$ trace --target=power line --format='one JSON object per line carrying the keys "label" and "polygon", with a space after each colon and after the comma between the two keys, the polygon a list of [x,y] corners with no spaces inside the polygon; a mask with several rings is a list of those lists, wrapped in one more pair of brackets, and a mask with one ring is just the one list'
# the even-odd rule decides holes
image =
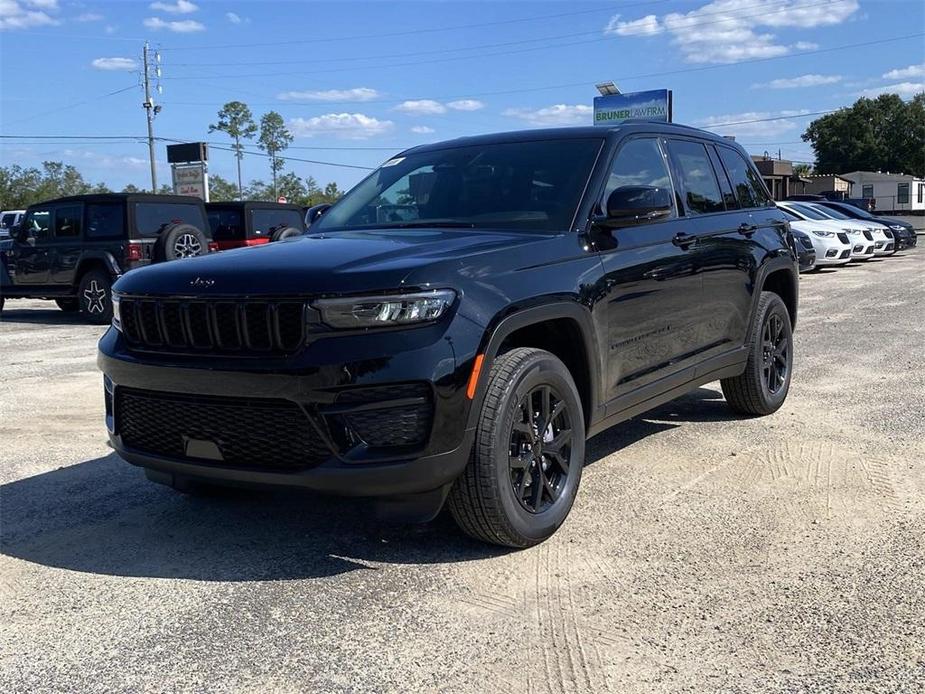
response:
{"label": "power line", "polygon": [[612,13],[617,9],[621,9],[667,3],[675,0],[649,0],[613,7],[599,8],[552,14],[462,25],[427,28],[395,32],[335,37],[314,37],[308,39],[289,41],[280,41],[244,44],[239,43],[214,45],[181,47],[166,47],[161,50],[168,51],[211,50],[230,48],[276,47],[280,46],[352,41],[370,39],[386,38],[461,30],[491,26],[497,26],[591,14]]}
{"label": "power line", "polygon": [[[448,62],[477,58],[494,57],[596,43],[611,42],[614,38],[607,36],[597,38],[556,44],[546,44],[513,50],[431,59],[429,63]],[[302,72],[286,72],[207,75],[208,79],[235,79],[261,77],[294,76],[325,74],[336,72],[347,72],[357,69],[356,67],[342,67]],[[695,29],[705,26],[754,17],[761,17],[793,10],[789,6],[773,10],[765,10],[751,14],[738,15],[727,13],[725,17],[707,22],[688,22],[684,29]],[[414,66],[418,65],[418,61],[368,66],[361,68],[365,70]],[[801,8],[828,6],[842,3],[849,0],[824,0],[811,4],[801,5]],[[197,80],[207,76],[198,75],[192,76],[187,75],[169,78],[173,80]],[[399,54],[402,57],[411,57],[417,55],[431,55],[433,51]],[[752,9],[763,7],[763,5],[750,5],[744,7]],[[546,37],[546,40],[570,36],[566,34],[558,37]],[[643,35],[649,33],[640,29],[636,34]],[[718,12],[710,14],[724,14]],[[590,32],[583,32],[582,36]]]}
{"label": "power line", "polygon": [[23,118],[5,123],[4,126],[7,127],[15,124],[33,120],[36,118],[70,109],[76,107],[96,102],[102,99],[122,93],[137,88],[138,84],[133,84],[127,87],[103,94],[99,96],[73,103],[53,109],[33,114],[28,117]]}

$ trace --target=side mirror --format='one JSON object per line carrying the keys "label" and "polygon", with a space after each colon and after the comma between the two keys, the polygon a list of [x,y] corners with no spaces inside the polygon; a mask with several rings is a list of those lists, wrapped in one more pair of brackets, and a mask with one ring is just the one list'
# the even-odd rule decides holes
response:
{"label": "side mirror", "polygon": [[313,223],[328,209],[332,206],[330,203],[323,203],[310,207],[305,214],[305,222],[306,226],[310,226]]}
{"label": "side mirror", "polygon": [[630,226],[656,220],[670,215],[672,210],[672,195],[669,189],[651,186],[623,186],[613,191],[608,198],[606,213],[594,221],[600,225],[613,228]]}

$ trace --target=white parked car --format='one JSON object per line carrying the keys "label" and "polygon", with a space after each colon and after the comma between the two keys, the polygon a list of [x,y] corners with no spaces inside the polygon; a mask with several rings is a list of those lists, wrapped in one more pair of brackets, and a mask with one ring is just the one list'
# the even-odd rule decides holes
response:
{"label": "white parked car", "polygon": [[852,247],[851,260],[867,260],[875,256],[875,244],[868,224],[857,220],[836,220],[824,214],[808,203],[802,202],[785,201],[777,203],[780,208],[805,220],[822,225],[828,225],[829,229],[847,234],[848,240]]}
{"label": "white parked car", "polygon": [[852,244],[848,233],[839,227],[831,225],[827,220],[812,221],[799,216],[784,205],[778,205],[788,218],[792,228],[805,234],[810,240],[816,255],[816,262],[815,267],[826,266],[844,265],[852,261]]}
{"label": "white parked car", "polygon": [[869,236],[865,234],[866,238],[874,241],[874,255],[879,256],[886,256],[896,254],[895,242],[892,233],[887,226],[873,220],[857,219],[850,217],[837,210],[810,202],[799,203],[810,206],[818,212],[840,223],[846,221],[858,223],[866,227]]}
{"label": "white parked car", "polygon": [[[866,224],[843,224],[836,220],[831,219],[811,208],[804,207],[805,203],[786,201],[776,203],[789,217],[795,217],[801,222],[812,226],[819,231],[826,230],[832,232],[838,241],[847,243],[849,254],[848,261],[868,260],[874,256],[874,243],[863,235],[867,228]],[[816,238],[814,234],[810,234],[810,238]],[[818,251],[816,257],[820,257]]]}

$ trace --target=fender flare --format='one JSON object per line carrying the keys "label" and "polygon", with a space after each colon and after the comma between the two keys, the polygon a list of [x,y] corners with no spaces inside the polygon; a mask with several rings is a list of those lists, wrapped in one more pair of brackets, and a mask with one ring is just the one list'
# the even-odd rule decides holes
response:
{"label": "fender flare", "polygon": [[118,262],[111,252],[105,251],[85,251],[78,260],[76,277],[82,276],[86,264],[101,262],[110,274],[114,282],[118,278],[123,274]]}
{"label": "fender flare", "polygon": [[485,394],[487,376],[504,340],[519,329],[552,320],[563,319],[573,320],[577,325],[582,337],[588,369],[589,399],[585,427],[589,427],[592,420],[597,419],[596,414],[600,401],[601,356],[596,333],[590,312],[587,307],[576,301],[558,300],[554,302],[520,309],[515,312],[494,319],[486,330],[478,354],[483,357],[475,392],[470,408],[467,424],[468,429],[475,428]]}
{"label": "fender flare", "polygon": [[794,299],[793,314],[791,318],[792,328],[796,328],[799,300],[799,289],[798,270],[793,258],[789,254],[772,257],[760,265],[756,273],[752,303],[750,311],[749,330],[746,334],[750,335],[756,316],[756,309],[767,278],[771,273],[781,270],[786,270],[790,277]]}

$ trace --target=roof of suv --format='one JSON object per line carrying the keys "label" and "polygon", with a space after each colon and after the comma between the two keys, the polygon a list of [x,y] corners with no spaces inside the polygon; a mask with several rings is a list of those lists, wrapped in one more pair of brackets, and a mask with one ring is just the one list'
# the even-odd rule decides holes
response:
{"label": "roof of suv", "polygon": [[235,208],[256,207],[285,210],[295,210],[301,212],[301,206],[293,203],[280,203],[272,201],[248,200],[242,201],[219,201],[206,203],[207,209],[224,208]]}
{"label": "roof of suv", "polygon": [[640,120],[630,120],[615,126],[584,126],[531,129],[470,136],[421,145],[406,150],[406,152],[418,152],[471,145],[548,140],[591,138],[601,138],[618,132],[627,133],[642,131],[649,133],[657,133],[683,135],[693,135],[735,146],[735,142],[716,134],[689,126],[676,123],[664,123]]}
{"label": "roof of suv", "polygon": [[41,205],[64,202],[84,202],[109,203],[126,201],[139,202],[188,203],[200,203],[201,199],[193,196],[144,193],[95,193],[62,197],[34,204]]}

